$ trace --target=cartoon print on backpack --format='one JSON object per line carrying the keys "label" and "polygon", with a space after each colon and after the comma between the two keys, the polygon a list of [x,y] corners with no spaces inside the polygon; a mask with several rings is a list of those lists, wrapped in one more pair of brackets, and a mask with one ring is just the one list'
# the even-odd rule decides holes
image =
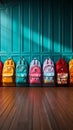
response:
{"label": "cartoon print on backpack", "polygon": [[14,61],[10,58],[7,59],[9,60],[6,60],[3,67],[2,76],[2,82],[5,83],[14,83],[15,81],[15,66]]}
{"label": "cartoon print on backpack", "polygon": [[72,58],[69,62],[69,76],[70,82],[69,80],[70,84],[73,84],[73,60]]}
{"label": "cartoon print on backpack", "polygon": [[23,57],[21,58],[20,59],[17,63],[16,68],[16,82],[17,84],[22,83],[24,84],[25,83],[26,85],[27,81],[28,71],[28,67],[27,63]]}
{"label": "cartoon print on backpack", "polygon": [[64,59],[60,59],[56,62],[56,66],[57,80],[57,84],[67,84],[68,82],[68,67],[66,61]]}
{"label": "cartoon print on backpack", "polygon": [[30,85],[40,85],[41,83],[41,66],[40,61],[35,58],[34,58],[30,64],[29,73],[29,81]]}
{"label": "cartoon print on backpack", "polygon": [[2,71],[3,65],[1,61],[0,62],[0,84],[2,81]]}
{"label": "cartoon print on backpack", "polygon": [[46,59],[43,64],[43,84],[46,85],[51,85],[49,86],[55,85],[55,73],[54,62],[49,58],[50,59]]}

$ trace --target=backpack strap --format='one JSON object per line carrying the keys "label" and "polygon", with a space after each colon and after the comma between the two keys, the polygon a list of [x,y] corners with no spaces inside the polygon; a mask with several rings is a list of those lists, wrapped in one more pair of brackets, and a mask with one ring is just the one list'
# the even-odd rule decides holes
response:
{"label": "backpack strap", "polygon": [[33,60],[34,62],[34,66],[35,64],[35,62],[36,58],[34,58]]}
{"label": "backpack strap", "polygon": [[36,64],[38,65],[38,60],[36,60]]}
{"label": "backpack strap", "polygon": [[48,59],[46,59],[46,64],[48,64]]}
{"label": "backpack strap", "polygon": [[54,66],[54,65],[53,61],[49,58],[48,60],[47,58],[47,64],[50,66]]}
{"label": "backpack strap", "polygon": [[7,65],[9,65],[9,63],[12,67],[16,66],[14,64],[14,62],[11,57],[7,59]]}
{"label": "backpack strap", "polygon": [[22,57],[21,60],[21,64],[24,65],[26,63],[24,57]]}
{"label": "backpack strap", "polygon": [[63,59],[61,59],[61,63],[62,65],[66,65],[66,61]]}
{"label": "backpack strap", "polygon": [[34,66],[35,64],[38,65],[38,61],[35,57],[34,60]]}
{"label": "backpack strap", "polygon": [[21,65],[25,65],[26,63],[25,59],[24,59],[22,56],[18,62],[17,61],[17,66]]}

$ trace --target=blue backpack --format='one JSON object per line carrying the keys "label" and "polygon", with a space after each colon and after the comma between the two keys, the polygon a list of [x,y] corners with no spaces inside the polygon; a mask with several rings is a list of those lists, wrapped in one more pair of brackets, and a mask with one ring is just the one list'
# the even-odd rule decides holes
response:
{"label": "blue backpack", "polygon": [[28,66],[27,63],[24,58],[22,58],[17,62],[16,69],[16,83],[27,83],[28,70]]}

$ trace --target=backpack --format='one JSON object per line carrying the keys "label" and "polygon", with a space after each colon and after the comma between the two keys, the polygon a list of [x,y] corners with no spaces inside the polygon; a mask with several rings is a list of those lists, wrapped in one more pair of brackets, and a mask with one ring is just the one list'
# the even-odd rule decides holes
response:
{"label": "backpack", "polygon": [[1,61],[0,62],[0,82],[2,82],[2,71],[3,65]]}
{"label": "backpack", "polygon": [[28,67],[27,63],[24,58],[22,58],[17,62],[16,69],[16,83],[27,83],[27,79],[28,71]]}
{"label": "backpack", "polygon": [[10,58],[8,58],[5,62],[3,67],[2,76],[2,82],[5,83],[14,83],[15,79],[14,75],[15,77],[15,66],[14,61]]}
{"label": "backpack", "polygon": [[66,61],[63,59],[59,59],[56,63],[56,67],[57,79],[57,83],[60,84],[67,84],[68,80],[68,70]]}
{"label": "backpack", "polygon": [[73,59],[69,61],[69,72],[70,80],[70,84],[73,84]]}
{"label": "backpack", "polygon": [[34,84],[40,84],[41,82],[41,66],[40,61],[35,58],[34,58],[30,64],[29,75],[29,82],[31,85]]}
{"label": "backpack", "polygon": [[50,59],[46,59],[43,64],[43,82],[44,84],[53,85],[55,82],[55,73],[54,62],[49,58]]}

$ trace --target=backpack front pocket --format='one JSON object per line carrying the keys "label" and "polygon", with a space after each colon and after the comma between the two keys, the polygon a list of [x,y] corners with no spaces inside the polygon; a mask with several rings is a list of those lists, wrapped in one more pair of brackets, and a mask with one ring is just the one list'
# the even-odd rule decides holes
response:
{"label": "backpack front pocket", "polygon": [[57,83],[60,84],[67,84],[68,80],[68,74],[66,73],[61,73],[57,74]]}
{"label": "backpack front pocket", "polygon": [[34,77],[36,76],[32,77],[32,75],[29,79],[30,83],[34,84],[35,83],[41,83],[41,78],[39,77]]}
{"label": "backpack front pocket", "polygon": [[43,78],[43,82],[46,83],[54,83],[55,81],[54,82],[54,77],[48,76],[44,76]]}
{"label": "backpack front pocket", "polygon": [[27,77],[22,77],[16,76],[16,83],[26,83],[27,81]]}

